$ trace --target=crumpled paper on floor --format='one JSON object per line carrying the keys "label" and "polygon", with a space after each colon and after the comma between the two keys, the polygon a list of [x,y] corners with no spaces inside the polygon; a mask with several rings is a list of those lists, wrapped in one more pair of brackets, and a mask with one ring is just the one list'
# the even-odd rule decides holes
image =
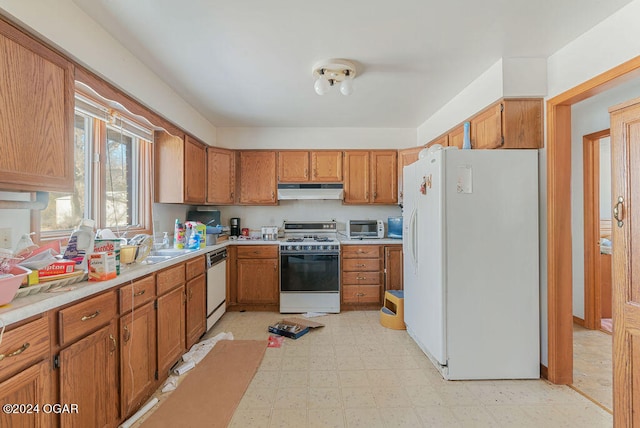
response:
{"label": "crumpled paper on floor", "polygon": [[195,344],[191,348],[187,353],[183,354],[182,359],[185,362],[192,362],[197,365],[211,350],[219,340],[233,340],[233,334],[230,332],[226,333],[222,332],[212,338],[207,339]]}

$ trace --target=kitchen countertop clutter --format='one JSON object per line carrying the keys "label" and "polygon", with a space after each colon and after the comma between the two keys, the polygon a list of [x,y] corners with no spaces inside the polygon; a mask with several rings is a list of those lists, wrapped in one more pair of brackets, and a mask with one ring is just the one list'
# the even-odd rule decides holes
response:
{"label": "kitchen countertop clutter", "polygon": [[[122,267],[120,275],[113,279],[96,282],[84,281],[52,290],[47,290],[37,294],[16,298],[8,304],[0,308],[0,323],[7,326],[45,312],[71,303],[121,285],[129,283],[141,277],[179,263],[230,245],[280,245],[280,240],[270,240],[254,239],[240,236],[235,239],[211,246],[207,246],[198,250],[185,251],[183,254],[168,258],[154,259],[153,263],[145,262]],[[338,239],[341,245],[378,245],[401,244],[403,240],[390,238],[374,239],[351,239],[338,235]]]}

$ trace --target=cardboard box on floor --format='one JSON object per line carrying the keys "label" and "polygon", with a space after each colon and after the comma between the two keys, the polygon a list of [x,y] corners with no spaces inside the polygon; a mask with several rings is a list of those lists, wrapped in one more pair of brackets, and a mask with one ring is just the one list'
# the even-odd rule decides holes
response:
{"label": "cardboard box on floor", "polygon": [[324,324],[306,319],[294,318],[286,318],[268,327],[268,331],[276,334],[294,339],[298,338],[309,332],[310,328],[314,328],[324,327]]}

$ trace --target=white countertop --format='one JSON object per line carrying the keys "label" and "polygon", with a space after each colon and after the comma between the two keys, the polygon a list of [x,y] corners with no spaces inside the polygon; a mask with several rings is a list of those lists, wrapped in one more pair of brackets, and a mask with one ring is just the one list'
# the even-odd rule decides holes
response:
{"label": "white countertop", "polygon": [[[7,326],[14,323],[93,295],[135,280],[141,277],[195,257],[231,245],[279,245],[280,241],[265,241],[258,239],[237,239],[227,241],[198,250],[188,252],[182,255],[157,263],[143,263],[131,265],[122,265],[120,275],[116,278],[106,281],[82,281],[60,289],[69,291],[50,292],[46,291],[40,293],[17,298],[8,304],[0,307],[0,327],[3,325]],[[350,240],[340,236],[339,240],[342,245],[377,245],[402,244],[402,240],[389,238],[377,239]]]}

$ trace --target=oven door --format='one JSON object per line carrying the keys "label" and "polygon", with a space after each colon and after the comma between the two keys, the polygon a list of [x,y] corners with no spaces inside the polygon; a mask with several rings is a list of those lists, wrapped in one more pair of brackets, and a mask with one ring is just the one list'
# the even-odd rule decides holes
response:
{"label": "oven door", "polygon": [[339,285],[340,281],[339,254],[335,253],[330,254],[324,253],[320,254],[316,253],[298,253],[280,254],[280,292],[322,292],[337,293],[340,289]]}

